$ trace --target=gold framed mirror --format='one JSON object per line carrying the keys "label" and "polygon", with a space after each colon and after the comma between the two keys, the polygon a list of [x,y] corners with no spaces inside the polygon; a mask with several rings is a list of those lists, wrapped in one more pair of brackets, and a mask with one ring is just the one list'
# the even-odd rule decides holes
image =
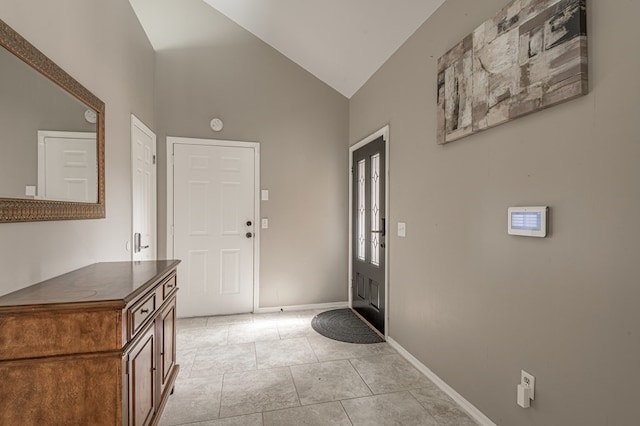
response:
{"label": "gold framed mirror", "polygon": [[0,20],[0,52],[0,167],[0,222],[22,222],[105,218],[105,104],[4,22]]}

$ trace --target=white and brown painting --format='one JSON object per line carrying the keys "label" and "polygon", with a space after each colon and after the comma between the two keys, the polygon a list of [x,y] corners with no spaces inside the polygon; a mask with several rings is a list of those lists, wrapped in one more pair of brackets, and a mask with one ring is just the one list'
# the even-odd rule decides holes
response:
{"label": "white and brown painting", "polygon": [[485,22],[438,60],[438,127],[437,140],[440,145],[585,94],[588,90],[587,71],[586,0],[513,0],[492,19]]}

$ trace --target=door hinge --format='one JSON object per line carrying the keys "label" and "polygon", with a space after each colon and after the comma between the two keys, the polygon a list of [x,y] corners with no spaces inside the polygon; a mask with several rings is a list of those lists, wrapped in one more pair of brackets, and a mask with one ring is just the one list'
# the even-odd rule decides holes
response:
{"label": "door hinge", "polygon": [[155,153],[152,157],[152,161],[155,166],[156,163],[156,157]]}

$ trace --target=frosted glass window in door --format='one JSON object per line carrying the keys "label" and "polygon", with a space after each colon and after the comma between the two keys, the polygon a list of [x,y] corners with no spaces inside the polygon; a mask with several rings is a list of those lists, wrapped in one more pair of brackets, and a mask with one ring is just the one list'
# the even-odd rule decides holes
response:
{"label": "frosted glass window in door", "polygon": [[357,258],[363,262],[365,259],[366,246],[365,225],[366,204],[365,199],[366,188],[365,171],[365,160],[360,160],[357,165],[357,177],[358,181],[357,190],[357,201],[358,205],[357,214]]}
{"label": "frosted glass window in door", "polygon": [[371,157],[371,237],[371,263],[376,266],[379,266],[380,258],[380,252],[379,247],[380,243],[380,239],[382,235],[381,231],[380,208],[380,155],[376,154]]}

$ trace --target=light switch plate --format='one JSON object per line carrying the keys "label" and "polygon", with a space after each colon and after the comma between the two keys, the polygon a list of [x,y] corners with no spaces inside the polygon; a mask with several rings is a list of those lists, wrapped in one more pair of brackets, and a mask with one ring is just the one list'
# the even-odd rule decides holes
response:
{"label": "light switch plate", "polygon": [[269,190],[261,190],[261,200],[264,201],[268,201],[269,199]]}
{"label": "light switch plate", "polygon": [[406,237],[406,223],[402,222],[398,222],[397,225],[397,233],[398,237]]}
{"label": "light switch plate", "polygon": [[36,195],[36,191],[37,187],[35,186],[26,186],[25,193],[26,196],[31,196],[35,197]]}

